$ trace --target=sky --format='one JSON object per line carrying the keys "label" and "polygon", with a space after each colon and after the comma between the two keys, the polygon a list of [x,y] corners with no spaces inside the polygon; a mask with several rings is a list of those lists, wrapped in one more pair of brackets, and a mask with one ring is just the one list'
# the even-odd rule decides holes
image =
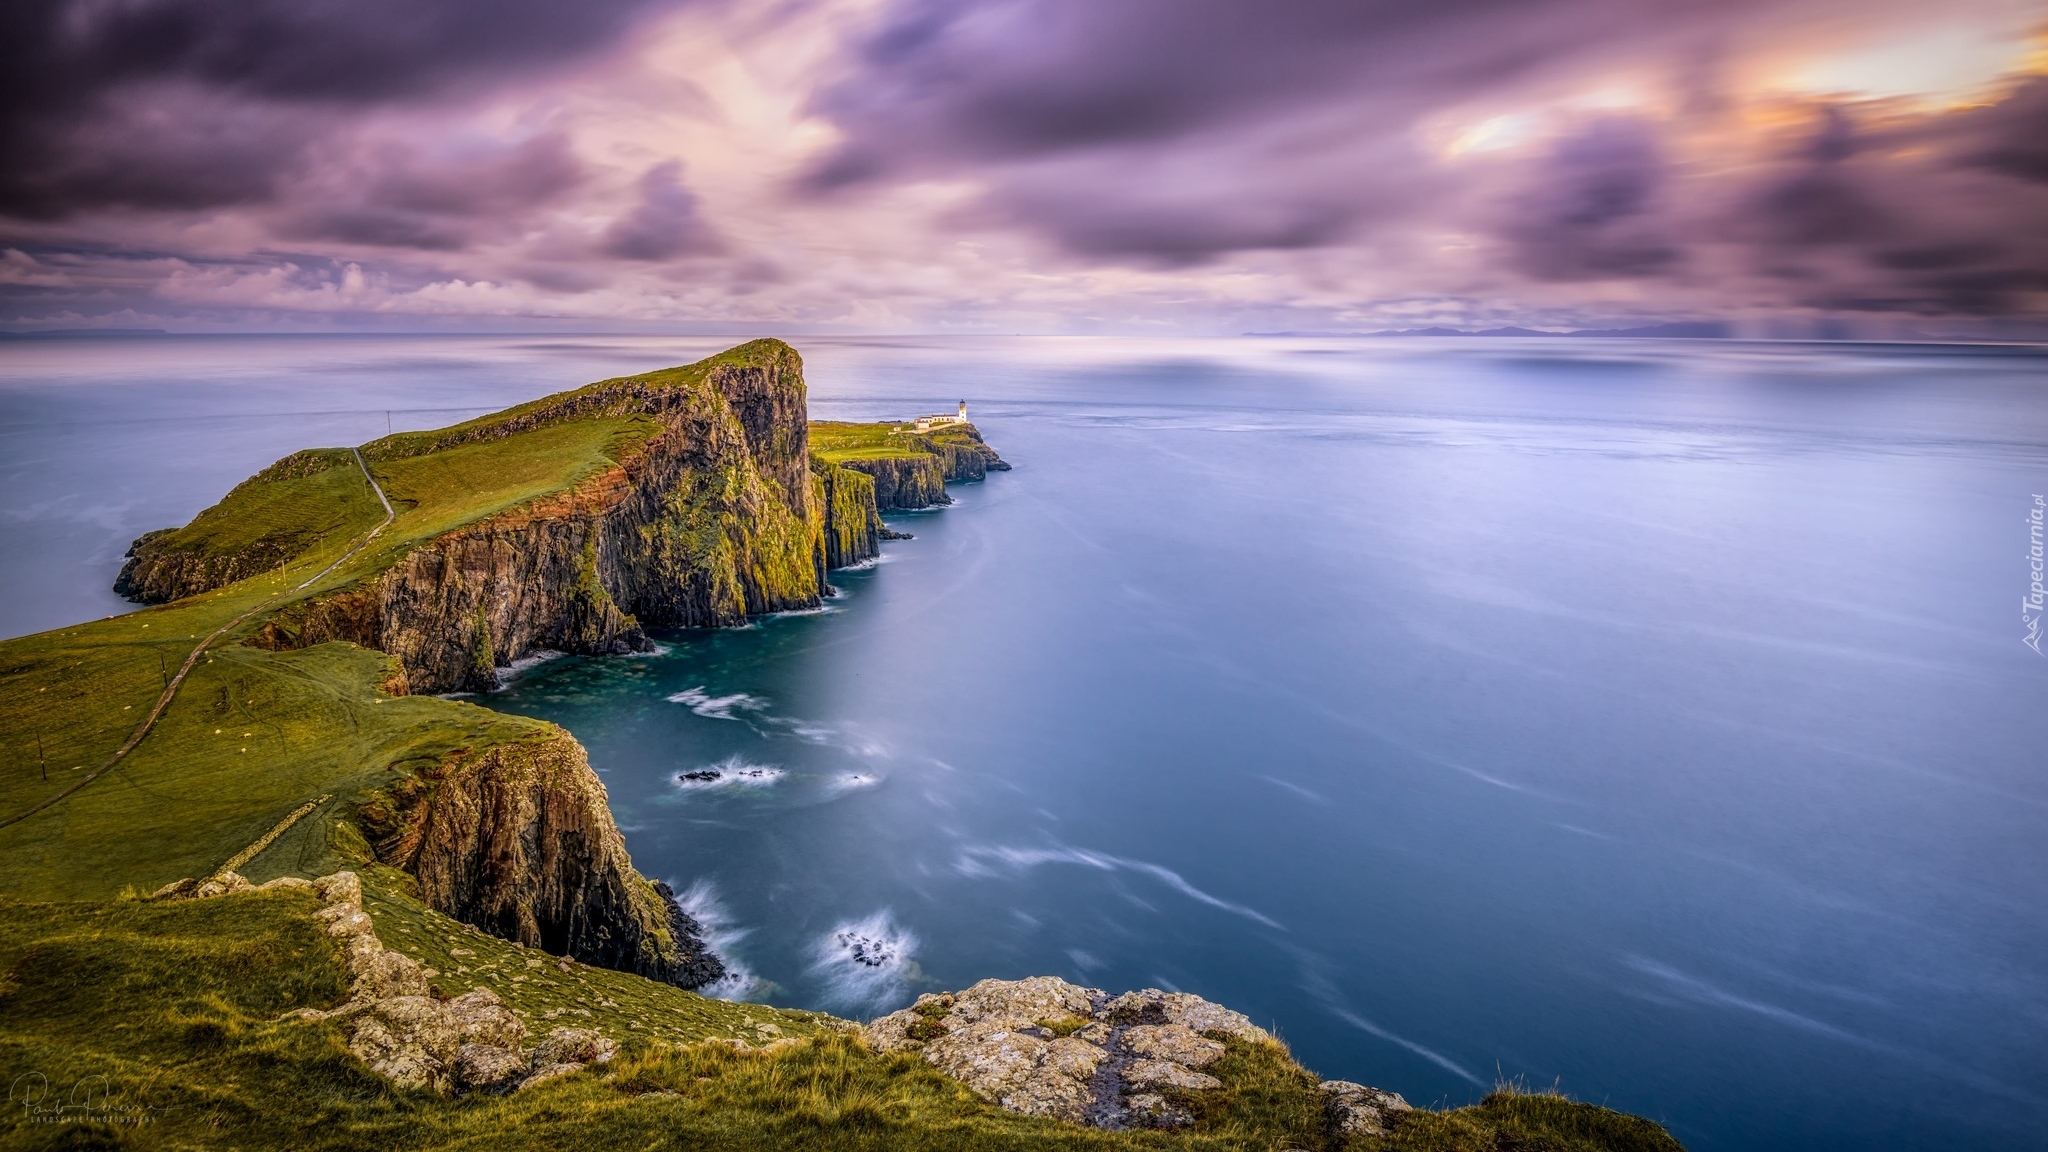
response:
{"label": "sky", "polygon": [[1716,320],[1750,335],[2048,336],[2048,0],[810,0],[11,0],[0,8],[0,329],[292,330],[1219,334],[1515,325],[1552,329]]}

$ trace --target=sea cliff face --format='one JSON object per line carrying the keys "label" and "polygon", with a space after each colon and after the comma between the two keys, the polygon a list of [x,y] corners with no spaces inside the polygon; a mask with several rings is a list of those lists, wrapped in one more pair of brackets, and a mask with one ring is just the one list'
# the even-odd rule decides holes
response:
{"label": "sea cliff face", "polygon": [[[421,541],[365,582],[278,611],[264,623],[254,642],[277,649],[344,639],[395,655],[411,692],[477,691],[496,686],[497,669],[536,649],[608,655],[647,648],[643,625],[728,627],[752,615],[818,604],[828,569],[872,557],[879,528],[871,485],[828,473],[821,496],[810,462],[801,361],[785,344],[761,340],[738,351],[751,353],[682,385],[634,377],[529,405],[483,427],[372,443],[363,451],[369,467],[518,435],[550,422],[626,414],[651,417],[659,427],[629,454],[564,491]],[[120,587],[149,601],[196,594],[271,565],[280,546],[205,555],[154,533],[137,541]]]}
{"label": "sea cliff face", "polygon": [[609,808],[605,788],[574,739],[558,729],[546,738],[494,745],[409,777],[361,810],[379,858],[415,876],[423,902],[443,913],[529,947],[685,987],[699,987],[725,971],[665,885],[644,879],[633,868]]}
{"label": "sea cliff face", "polygon": [[811,462],[815,516],[827,569],[841,568],[872,559],[879,555],[879,545],[884,530],[875,496],[875,480],[866,473],[834,464],[814,455]]}

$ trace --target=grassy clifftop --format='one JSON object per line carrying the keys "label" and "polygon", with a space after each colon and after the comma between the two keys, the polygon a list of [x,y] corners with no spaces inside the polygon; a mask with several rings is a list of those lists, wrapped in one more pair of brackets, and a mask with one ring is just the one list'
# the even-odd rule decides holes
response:
{"label": "grassy clifftop", "polygon": [[1324,1130],[1311,1079],[1275,1048],[1239,1049],[1214,1066],[1226,1093],[1192,1132],[1100,1131],[1009,1113],[981,1100],[913,1055],[877,1055],[821,1017],[710,1001],[629,976],[579,967],[572,970],[433,916],[405,897],[402,877],[371,875],[365,902],[384,938],[428,960],[449,994],[486,982],[535,1030],[567,1021],[621,1038],[625,1052],[611,1064],[508,1096],[456,1099],[393,1087],[347,1052],[341,1023],[297,1018],[295,1009],[332,1007],[344,994],[337,948],[309,917],[318,901],[291,890],[171,904],[119,901],[50,904],[0,899],[0,1061],[18,1096],[0,1116],[0,1149],[86,1148],[296,1150],[623,1149],[694,1148],[762,1152],[802,1149],[896,1152],[1031,1150],[1261,1152],[1290,1147],[1315,1152],[1673,1152],[1678,1146],[1649,1122],[1551,1096],[1499,1092],[1472,1109],[1415,1115],[1388,1138],[1341,1141]]}

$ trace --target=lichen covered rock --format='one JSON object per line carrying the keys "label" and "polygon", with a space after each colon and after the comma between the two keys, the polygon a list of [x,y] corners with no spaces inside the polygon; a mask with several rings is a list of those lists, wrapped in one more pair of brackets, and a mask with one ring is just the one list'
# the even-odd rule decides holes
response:
{"label": "lichen covered rock", "polygon": [[1395,1115],[1413,1110],[1411,1106],[1398,1094],[1347,1081],[1333,1080],[1321,1082],[1319,1089],[1325,1097],[1325,1107],[1332,1129],[1343,1137],[1365,1136],[1376,1137],[1387,1135]]}
{"label": "lichen covered rock", "polygon": [[1109,1128],[1184,1126],[1194,1114],[1176,1100],[1222,1087],[1222,1080],[1203,1071],[1226,1055],[1228,1041],[1271,1042],[1271,1037],[1240,1014],[1187,994],[1146,990],[1115,997],[1050,976],[1013,981],[985,980],[959,993],[922,995],[912,1007],[878,1018],[862,1031],[868,1045],[882,1051],[913,1051],[991,1102],[1009,1110]]}

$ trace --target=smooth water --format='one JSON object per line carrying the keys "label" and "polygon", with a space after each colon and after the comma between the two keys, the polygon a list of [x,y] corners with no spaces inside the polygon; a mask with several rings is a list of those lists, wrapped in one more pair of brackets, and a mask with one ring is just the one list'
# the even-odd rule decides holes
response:
{"label": "smooth water", "polygon": [[[683,889],[738,973],[722,991],[865,1016],[984,977],[1051,973],[1111,990],[1148,985],[1197,991],[1277,1029],[1310,1067],[1433,1103],[1470,1101],[1503,1075],[1658,1118],[1696,1151],[2038,1147],[2048,1116],[2048,661],[2022,645],[2029,506],[2048,486],[2048,353],[2029,348],[1540,341],[811,340],[802,341],[817,416],[868,418],[944,409],[960,396],[1016,471],[955,488],[956,506],[891,519],[914,534],[868,571],[838,573],[830,609],[727,632],[668,634],[660,656],[543,662],[484,703],[561,721],[590,748],[640,868]],[[695,358],[723,341],[264,338],[0,346],[0,471],[16,498],[0,528],[11,633],[118,610],[105,588],[129,536],[189,515],[271,457],[308,445],[444,423],[589,379]]]}

